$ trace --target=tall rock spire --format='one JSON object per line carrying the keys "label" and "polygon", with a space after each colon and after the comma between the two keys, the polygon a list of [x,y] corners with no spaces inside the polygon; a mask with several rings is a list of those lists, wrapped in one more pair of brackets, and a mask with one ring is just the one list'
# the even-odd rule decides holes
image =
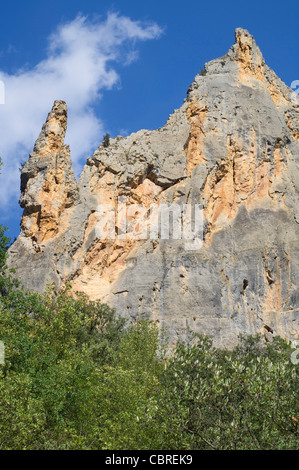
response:
{"label": "tall rock spire", "polygon": [[70,148],[64,144],[64,140],[67,127],[67,107],[65,101],[55,101],[51,111],[48,115],[47,119],[35,144],[34,148],[22,170],[21,177],[21,191],[20,204],[24,211],[21,223],[21,228],[26,237],[30,237],[36,244],[44,243],[63,232],[66,227],[66,209],[74,205],[77,197],[77,184],[70,157]]}
{"label": "tall rock spire", "polygon": [[67,146],[64,145],[64,140],[67,128],[67,106],[65,102],[56,100],[53,105],[52,109],[48,115],[46,121],[34,146],[33,151],[30,156],[43,157],[47,156],[52,157],[62,152],[69,151]]}

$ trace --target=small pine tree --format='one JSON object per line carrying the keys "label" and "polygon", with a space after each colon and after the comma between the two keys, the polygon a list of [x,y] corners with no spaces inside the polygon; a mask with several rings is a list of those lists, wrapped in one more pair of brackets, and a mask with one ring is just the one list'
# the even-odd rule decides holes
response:
{"label": "small pine tree", "polygon": [[109,147],[110,143],[110,135],[111,134],[107,133],[103,136],[103,145],[105,148]]}

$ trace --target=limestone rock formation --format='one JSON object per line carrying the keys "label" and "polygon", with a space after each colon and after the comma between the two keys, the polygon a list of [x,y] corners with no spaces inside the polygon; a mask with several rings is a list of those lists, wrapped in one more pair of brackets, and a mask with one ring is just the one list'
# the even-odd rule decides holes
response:
{"label": "limestone rock formation", "polygon": [[[42,292],[50,281],[60,288],[70,281],[74,292],[83,291],[93,299],[100,299],[116,309],[119,314],[133,320],[148,316],[162,325],[172,340],[185,337],[190,330],[212,335],[217,346],[229,347],[236,343],[239,333],[264,333],[268,341],[275,333],[291,339],[298,338],[299,279],[299,107],[291,91],[265,63],[263,57],[252,36],[245,30],[238,28],[235,33],[236,41],[225,56],[205,64],[205,71],[194,78],[182,107],[174,112],[163,127],[155,131],[142,130],[125,138],[119,136],[100,146],[88,160],[77,182],[72,169],[69,150],[64,144],[66,125],[66,103],[56,101],[32,152],[22,171],[20,204],[24,209],[19,237],[10,249],[9,262],[26,287]],[[147,226],[150,208],[175,203],[180,206],[201,204],[204,217],[203,244],[195,249],[186,249],[185,239],[137,238],[132,234]],[[123,236],[119,216],[115,225],[118,236],[102,240],[97,229],[102,219],[98,208],[105,204],[117,212],[120,197],[126,198],[130,222],[127,235]],[[136,204],[142,205],[144,213],[140,216]]]}

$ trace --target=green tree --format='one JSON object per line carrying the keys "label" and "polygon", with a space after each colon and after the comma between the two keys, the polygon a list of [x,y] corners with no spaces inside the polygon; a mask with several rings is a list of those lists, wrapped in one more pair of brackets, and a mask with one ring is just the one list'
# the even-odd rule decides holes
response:
{"label": "green tree", "polygon": [[111,134],[107,133],[103,136],[103,145],[105,148],[109,147],[110,143],[110,135]]}
{"label": "green tree", "polygon": [[272,344],[264,345],[259,337],[241,338],[239,346],[232,351],[220,351],[212,347],[211,340],[199,337],[196,344],[191,345],[179,344],[169,362],[165,375],[165,394],[162,420],[167,423],[168,448],[239,450],[252,449],[298,449],[298,378],[296,368],[290,361],[291,348],[289,344],[280,338],[275,338]]}
{"label": "green tree", "polygon": [[98,400],[102,423],[100,435],[100,446],[105,449],[153,449],[160,448],[162,443],[160,423],[157,417],[159,398],[162,391],[160,380],[163,369],[164,343],[159,341],[159,331],[156,325],[144,320],[128,328],[122,337],[116,359],[113,365],[102,370],[102,378],[98,391]]}
{"label": "green tree", "polygon": [[[9,245],[10,239],[4,235],[7,230],[7,228],[0,225],[0,272],[1,274],[5,265],[7,253],[8,243]],[[2,161],[0,156],[0,175],[1,173],[1,169],[3,165]]]}
{"label": "green tree", "polygon": [[[3,418],[0,439],[0,447],[7,449],[57,449],[90,448],[99,429],[98,405],[95,399],[95,391],[101,378],[100,369],[103,365],[112,363],[117,352],[121,334],[124,324],[123,320],[116,318],[113,311],[108,307],[97,302],[91,302],[85,297],[72,298],[67,290],[57,295],[50,289],[44,297],[17,289],[11,289],[0,303],[0,323],[1,339],[5,345],[5,364],[0,367],[0,391],[6,406],[2,408]],[[16,427],[16,434],[11,435],[12,422]],[[29,411],[34,408],[35,412],[31,416]]]}
{"label": "green tree", "polygon": [[5,236],[5,232],[7,231],[7,228],[0,225],[0,273],[3,273],[3,271],[5,267],[7,256],[7,251],[10,240],[9,238]]}

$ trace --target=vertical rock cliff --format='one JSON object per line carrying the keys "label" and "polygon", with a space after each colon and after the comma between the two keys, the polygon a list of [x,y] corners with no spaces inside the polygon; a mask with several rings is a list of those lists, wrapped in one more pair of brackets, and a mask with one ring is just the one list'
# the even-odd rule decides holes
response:
{"label": "vertical rock cliff", "polygon": [[[125,138],[110,139],[109,145],[101,144],[86,164],[77,183],[72,169],[69,149],[64,143],[67,115],[65,102],[55,102],[21,176],[21,205],[24,209],[20,236],[10,249],[9,261],[26,287],[43,292],[48,282],[54,282],[59,288],[69,281],[74,291],[83,291],[93,299],[100,299],[115,308],[118,313],[132,320],[147,316],[161,323],[173,340],[187,335],[190,330],[212,335],[217,346],[230,347],[235,343],[239,333],[253,333],[278,334],[291,339],[298,337],[299,278],[299,108],[293,93],[265,63],[262,55],[253,38],[247,31],[239,28],[235,34],[235,43],[225,56],[205,64],[205,71],[195,77],[183,105],[170,116],[164,127],[154,131],[142,130]],[[174,203],[183,208],[185,204],[202,205],[204,214],[203,245],[188,250],[184,239],[139,238],[132,236],[148,223],[148,215],[151,208]],[[130,221],[126,236],[104,239],[99,236],[98,228],[103,216],[99,210],[105,204],[116,214],[120,197],[125,198]],[[116,232],[121,234],[120,217],[116,221]],[[143,207],[142,215],[136,204]]]}
{"label": "vertical rock cliff", "polygon": [[23,166],[21,177],[21,193],[20,204],[24,211],[21,223],[22,233],[31,239],[38,252],[40,245],[52,239],[65,231],[69,213],[67,209],[74,205],[78,194],[76,179],[72,167],[69,147],[63,144],[67,126],[67,110],[65,102],[56,101],[48,116],[27,163]]}

